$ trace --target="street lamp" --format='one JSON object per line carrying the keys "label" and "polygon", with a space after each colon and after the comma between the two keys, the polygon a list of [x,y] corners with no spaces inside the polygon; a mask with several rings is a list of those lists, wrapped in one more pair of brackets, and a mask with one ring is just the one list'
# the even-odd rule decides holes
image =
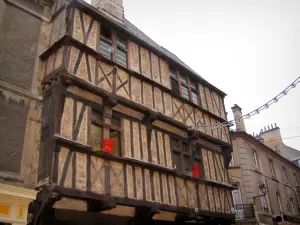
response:
{"label": "street lamp", "polygon": [[263,183],[259,185],[259,188],[263,194],[263,196],[265,196],[267,192],[267,186]]}
{"label": "street lamp", "polygon": [[253,196],[253,205],[254,215],[256,219],[257,224],[259,224],[258,216],[256,208],[256,206],[255,202],[256,198],[262,197],[266,195],[267,193],[267,186],[263,183],[259,185],[259,190],[260,190],[262,194],[257,196]]}

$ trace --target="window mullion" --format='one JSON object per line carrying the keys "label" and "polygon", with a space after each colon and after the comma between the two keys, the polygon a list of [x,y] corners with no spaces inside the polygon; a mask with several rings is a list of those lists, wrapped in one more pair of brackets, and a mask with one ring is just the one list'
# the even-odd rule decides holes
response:
{"label": "window mullion", "polygon": [[112,50],[113,48],[112,55],[112,59],[115,63],[116,59],[117,47],[117,38],[116,33],[113,29],[112,34]]}
{"label": "window mullion", "polygon": [[193,101],[192,96],[192,92],[191,88],[190,79],[188,75],[187,77],[187,81],[189,93],[189,99],[192,103]]}
{"label": "window mullion", "polygon": [[175,71],[178,73],[176,73],[177,75],[177,79],[179,90],[179,95],[182,96],[182,92],[181,83],[179,75],[179,70]]}

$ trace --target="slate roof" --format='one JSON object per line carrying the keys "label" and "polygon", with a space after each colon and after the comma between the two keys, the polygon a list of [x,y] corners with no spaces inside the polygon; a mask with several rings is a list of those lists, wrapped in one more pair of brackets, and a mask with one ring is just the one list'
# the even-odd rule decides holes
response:
{"label": "slate roof", "polygon": [[171,59],[193,74],[197,76],[207,83],[207,84],[218,92],[225,96],[227,94],[222,91],[216,87],[205,80],[205,79],[192,69],[175,55],[163,47],[159,45],[144,33],[125,18],[124,19],[124,24],[119,23],[115,20],[113,20],[109,17],[103,12],[97,9],[83,0],[73,0],[76,2],[80,3],[80,7],[83,7],[87,9],[94,14],[97,14],[104,18],[108,20],[116,26],[139,39],[141,41],[150,46],[167,57]]}

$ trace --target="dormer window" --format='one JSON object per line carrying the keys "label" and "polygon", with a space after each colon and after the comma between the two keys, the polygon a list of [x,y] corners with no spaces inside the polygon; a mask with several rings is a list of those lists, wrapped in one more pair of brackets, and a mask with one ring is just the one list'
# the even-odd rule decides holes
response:
{"label": "dormer window", "polygon": [[197,105],[201,104],[200,103],[199,98],[198,86],[196,82],[192,80],[181,72],[170,66],[169,70],[171,79],[171,84],[173,92],[177,95],[182,97],[183,98],[192,102]]}
{"label": "dormer window", "polygon": [[112,60],[118,64],[124,67],[127,67],[127,40],[114,32],[110,29],[104,25],[101,26],[100,41],[100,54],[106,58]]}

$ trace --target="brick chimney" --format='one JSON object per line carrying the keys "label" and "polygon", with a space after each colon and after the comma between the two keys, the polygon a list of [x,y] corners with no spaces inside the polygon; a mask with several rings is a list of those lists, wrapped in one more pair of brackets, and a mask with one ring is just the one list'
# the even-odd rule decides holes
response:
{"label": "brick chimney", "polygon": [[231,108],[234,116],[234,118],[236,125],[236,130],[238,131],[242,131],[246,132],[245,124],[244,123],[244,119],[242,117],[242,108],[240,107],[236,104]]}
{"label": "brick chimney", "polygon": [[123,0],[91,0],[91,5],[103,12],[116,21],[121,23],[123,24],[124,19],[124,15]]}

